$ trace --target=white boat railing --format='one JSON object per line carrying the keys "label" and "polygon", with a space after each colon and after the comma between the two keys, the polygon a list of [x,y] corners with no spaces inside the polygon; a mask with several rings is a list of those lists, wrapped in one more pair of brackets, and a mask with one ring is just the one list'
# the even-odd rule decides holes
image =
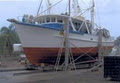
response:
{"label": "white boat railing", "polygon": [[17,21],[22,21],[23,16],[18,16],[17,19]]}

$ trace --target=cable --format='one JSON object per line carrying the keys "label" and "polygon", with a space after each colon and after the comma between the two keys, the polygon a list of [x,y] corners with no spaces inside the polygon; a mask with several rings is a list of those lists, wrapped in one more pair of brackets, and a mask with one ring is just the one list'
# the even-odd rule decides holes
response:
{"label": "cable", "polygon": [[64,0],[60,0],[60,1],[53,5],[49,8],[48,8],[39,14],[41,14],[45,12],[51,8],[55,6]]}
{"label": "cable", "polygon": [[39,6],[37,13],[37,17],[38,15],[40,10],[43,0],[41,0],[40,4],[39,5]]}
{"label": "cable", "polygon": [[[99,7],[97,6],[99,6],[97,2],[96,4],[96,15],[95,15],[98,20],[96,21],[98,21],[98,25],[101,26],[101,22],[99,12]],[[100,26],[99,28],[101,28]]]}
{"label": "cable", "polygon": [[87,8],[89,6],[82,0],[81,0],[84,5],[86,5]]}

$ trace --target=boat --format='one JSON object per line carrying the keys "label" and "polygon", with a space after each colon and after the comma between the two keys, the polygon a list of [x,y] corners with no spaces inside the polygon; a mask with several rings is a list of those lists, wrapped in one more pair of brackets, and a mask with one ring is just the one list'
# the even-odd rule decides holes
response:
{"label": "boat", "polygon": [[[65,19],[67,18],[69,22],[69,46],[73,55],[74,58],[76,58],[84,54],[87,54],[93,57],[99,56],[98,55],[98,51],[99,37],[99,33],[101,30],[102,34],[102,45],[104,50],[110,50],[113,48],[114,44],[114,38],[110,36],[110,34],[108,30],[103,28],[103,29],[98,28],[100,27],[95,28],[94,17],[93,18],[94,13],[94,2],[90,9],[92,14],[90,15],[93,17],[91,20],[87,20],[86,18],[81,15],[77,15],[77,9],[79,9],[79,7],[77,3],[74,4],[76,4],[74,8],[76,8],[74,11],[75,15],[73,16],[70,15],[70,10],[69,8],[69,13],[56,14],[52,14],[51,15],[50,10],[48,12],[48,14],[34,16],[30,15],[31,16],[26,15],[25,14],[22,20],[22,21],[17,20],[13,19],[9,19],[8,21],[12,22],[14,25],[21,41],[22,46],[25,54],[30,63],[31,63],[34,65],[49,64],[55,64],[57,56],[61,47],[63,50],[61,54],[64,61],[64,55],[65,51],[64,44],[64,33],[65,35],[64,29],[66,25],[65,24]],[[48,9],[52,8],[51,4],[49,4]],[[83,58],[83,60],[87,60],[85,59]]]}

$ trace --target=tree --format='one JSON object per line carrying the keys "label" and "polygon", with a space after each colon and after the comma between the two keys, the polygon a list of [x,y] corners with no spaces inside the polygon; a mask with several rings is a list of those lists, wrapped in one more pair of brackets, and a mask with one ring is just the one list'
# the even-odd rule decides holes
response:
{"label": "tree", "polygon": [[19,37],[18,36],[16,32],[15,33],[15,29],[13,25],[12,24],[8,27],[5,26],[1,28],[0,33],[1,31],[0,38],[0,46],[1,54],[8,55],[12,55],[13,49],[13,44],[16,43],[20,43]]}

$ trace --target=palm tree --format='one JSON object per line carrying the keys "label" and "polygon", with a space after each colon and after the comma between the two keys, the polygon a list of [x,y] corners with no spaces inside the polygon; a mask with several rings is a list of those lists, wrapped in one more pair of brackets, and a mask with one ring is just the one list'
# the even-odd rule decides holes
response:
{"label": "palm tree", "polygon": [[13,44],[16,43],[20,43],[20,42],[19,38],[16,32],[15,33],[15,29],[13,25],[12,24],[8,27],[5,26],[1,28],[0,33],[1,31],[0,38],[1,50],[2,54],[6,55],[9,54],[7,55],[12,55],[13,48]]}

